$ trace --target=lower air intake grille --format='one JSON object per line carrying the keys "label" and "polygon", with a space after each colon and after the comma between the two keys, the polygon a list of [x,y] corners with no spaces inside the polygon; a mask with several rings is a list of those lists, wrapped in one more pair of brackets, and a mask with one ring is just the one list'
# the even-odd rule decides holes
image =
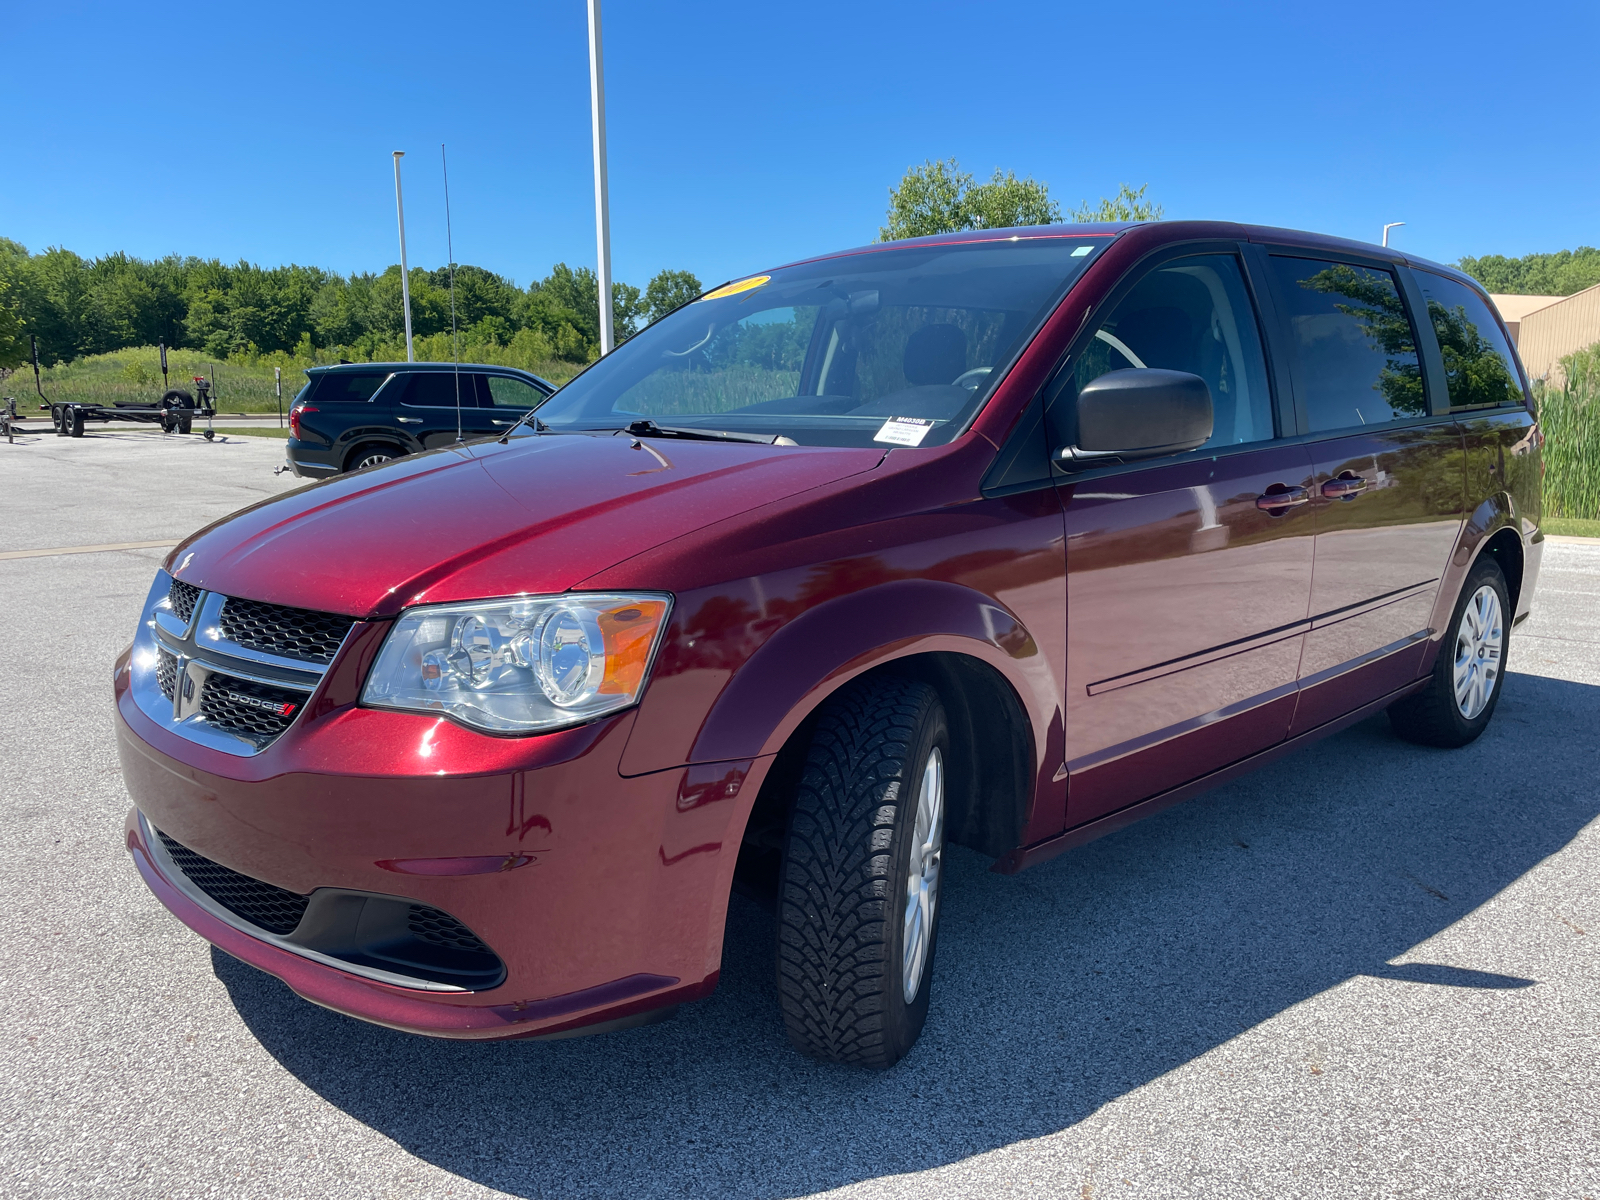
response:
{"label": "lower air intake grille", "polygon": [[219,622],[223,637],[240,645],[256,650],[317,663],[330,663],[355,621],[349,617],[229,597],[223,605]]}
{"label": "lower air intake grille", "polygon": [[169,589],[169,602],[174,613],[186,624],[190,621],[196,604],[203,590],[198,587],[173,579]]}
{"label": "lower air intake grille", "polygon": [[458,920],[439,910],[418,904],[412,904],[409,909],[408,926],[411,933],[420,940],[446,948],[476,953],[489,954],[487,946]]}
{"label": "lower air intake grille", "polygon": [[173,699],[178,675],[178,662],[177,657],[164,649],[158,648],[158,657],[156,671],[157,681],[162,693],[169,701]]}
{"label": "lower air intake grille", "polygon": [[157,834],[171,859],[194,885],[217,903],[250,923],[280,936],[291,933],[303,917],[309,898],[235,872],[200,855],[158,830]]}
{"label": "lower air intake grille", "polygon": [[282,733],[295,718],[307,697],[306,693],[259,683],[219,673],[207,677],[201,697],[201,712],[209,724],[249,738],[264,746]]}

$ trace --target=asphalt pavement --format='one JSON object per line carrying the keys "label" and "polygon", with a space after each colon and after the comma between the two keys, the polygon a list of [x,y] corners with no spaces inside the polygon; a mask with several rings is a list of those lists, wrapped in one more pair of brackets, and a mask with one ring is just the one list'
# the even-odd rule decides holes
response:
{"label": "asphalt pavement", "polygon": [[1487,734],[1463,751],[1429,751],[1396,740],[1381,716],[1148,821],[1012,878],[966,850],[950,855],[932,1015],[920,1045],[898,1069],[881,1074],[814,1064],[788,1049],[773,994],[770,916],[735,898],[719,991],[662,1026],[556,1043],[461,1044],[398,1035],[317,1008],[193,936],[148,894],[120,843],[127,800],[111,735],[110,671],[164,551],[157,547],[6,558],[6,553],[170,539],[299,482],[272,475],[282,442],[94,432],[80,441],[43,437],[0,449],[0,874],[9,913],[0,947],[0,1194],[10,1197],[787,1197],[807,1195],[985,1197],[1600,1197],[1600,822],[1600,545],[1549,543],[1532,620],[1512,635],[1504,698]]}

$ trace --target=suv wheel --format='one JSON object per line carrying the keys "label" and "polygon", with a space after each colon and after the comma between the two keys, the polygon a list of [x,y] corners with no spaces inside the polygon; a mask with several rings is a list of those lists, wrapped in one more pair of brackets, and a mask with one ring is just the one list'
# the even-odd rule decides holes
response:
{"label": "suv wheel", "polygon": [[1401,737],[1422,744],[1451,748],[1464,746],[1478,737],[1491,719],[1503,684],[1510,603],[1503,575],[1493,558],[1481,557],[1469,573],[1452,616],[1449,634],[1441,648],[1427,688],[1388,707],[1392,727]]}
{"label": "suv wheel", "polygon": [[926,1020],[938,926],[949,746],[945,715],[935,689],[914,680],[880,677],[850,685],[828,701],[815,727],[787,832],[779,892],[777,970],[781,1005],[788,1036],[797,1049],[822,1060],[889,1068],[912,1048]]}
{"label": "suv wheel", "polygon": [[345,468],[347,472],[380,465],[402,456],[404,452],[393,446],[384,444],[371,444],[360,447],[350,455]]}

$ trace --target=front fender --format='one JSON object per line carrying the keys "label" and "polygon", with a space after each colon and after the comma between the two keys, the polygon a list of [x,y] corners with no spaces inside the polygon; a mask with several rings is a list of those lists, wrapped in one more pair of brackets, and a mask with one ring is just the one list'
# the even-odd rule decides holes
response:
{"label": "front fender", "polygon": [[779,628],[744,660],[724,683],[682,750],[653,742],[648,730],[637,730],[624,756],[624,774],[674,765],[747,759],[774,753],[823,698],[855,676],[901,657],[938,651],[969,655],[995,668],[1015,690],[1029,716],[1035,746],[1041,753],[1048,741],[1052,720],[1059,720],[1058,682],[1033,636],[1016,615],[985,594],[957,584],[933,580],[900,580],[877,585],[819,603]]}

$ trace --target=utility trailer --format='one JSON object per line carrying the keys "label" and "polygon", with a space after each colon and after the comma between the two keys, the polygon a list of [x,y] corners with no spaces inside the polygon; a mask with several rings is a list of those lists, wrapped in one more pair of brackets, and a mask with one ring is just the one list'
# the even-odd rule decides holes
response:
{"label": "utility trailer", "polygon": [[[190,434],[195,417],[205,417],[208,422],[215,414],[210,382],[204,376],[194,376],[195,395],[180,387],[168,390],[156,404],[117,402],[110,406],[65,402],[50,403],[48,406],[56,436],[83,437],[86,422],[128,421],[159,424],[163,432]],[[214,430],[208,427],[201,432],[208,441],[214,437]]]}

